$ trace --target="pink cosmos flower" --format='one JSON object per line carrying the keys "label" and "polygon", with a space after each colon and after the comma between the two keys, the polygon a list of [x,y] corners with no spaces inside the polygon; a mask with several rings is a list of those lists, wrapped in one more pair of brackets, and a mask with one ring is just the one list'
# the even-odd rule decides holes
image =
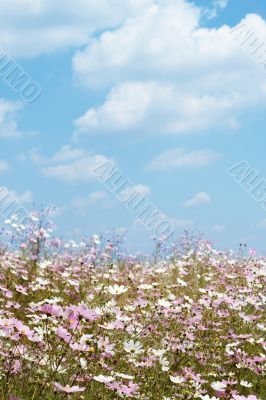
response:
{"label": "pink cosmos flower", "polygon": [[63,386],[60,383],[54,382],[54,385],[57,390],[67,393],[71,393],[84,392],[85,390],[86,389],[78,386],[74,386],[70,387],[69,385]]}
{"label": "pink cosmos flower", "polygon": [[93,321],[99,318],[99,314],[97,314],[94,310],[90,310],[86,307],[87,306],[82,304],[78,306],[77,310],[80,316],[87,320],[88,321]]}
{"label": "pink cosmos flower", "polygon": [[250,250],[249,248],[249,255],[251,256],[256,255],[256,249],[251,248]]}
{"label": "pink cosmos flower", "polygon": [[63,312],[62,307],[57,305],[45,304],[41,307],[41,311],[46,314],[54,316],[61,316]]}
{"label": "pink cosmos flower", "polygon": [[128,384],[124,384],[117,382],[107,383],[107,386],[109,389],[117,391],[120,395],[128,397],[135,397],[139,388],[139,385],[134,383],[130,381]]}
{"label": "pink cosmos flower", "polygon": [[71,329],[75,330],[78,326],[79,324],[78,315],[75,313],[71,311],[69,315],[68,314],[68,318],[69,324]]}
{"label": "pink cosmos flower", "polygon": [[69,332],[64,328],[62,327],[58,327],[56,331],[57,336],[64,340],[67,344],[68,343],[71,341],[71,336]]}
{"label": "pink cosmos flower", "polygon": [[30,328],[22,323],[22,322],[18,320],[15,322],[15,326],[18,332],[23,335],[28,336],[32,335],[30,334],[32,333]]}

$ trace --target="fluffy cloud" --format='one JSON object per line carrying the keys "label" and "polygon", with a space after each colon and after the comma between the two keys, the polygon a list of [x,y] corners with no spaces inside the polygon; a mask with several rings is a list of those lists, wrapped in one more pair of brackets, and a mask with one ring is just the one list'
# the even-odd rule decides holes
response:
{"label": "fluffy cloud", "polygon": [[76,137],[84,133],[92,133],[99,132],[103,133],[110,132],[116,133],[128,131],[137,132],[141,132],[145,128],[145,132],[156,133],[160,133],[164,132],[178,134],[201,131],[208,129],[215,125],[217,121],[222,121],[223,126],[236,127],[238,124],[236,116],[230,114],[234,110],[237,114],[241,101],[235,94],[227,94],[218,97],[212,94],[195,94],[180,92],[177,87],[171,84],[159,84],[155,82],[129,82],[112,89],[104,104],[96,108],[91,108],[81,117],[75,121],[76,129],[75,135]]}
{"label": "fluffy cloud", "polygon": [[[188,63],[188,56],[194,47],[187,48],[187,42],[183,43],[198,25],[201,10],[183,0],[164,0],[159,3],[155,2],[134,18],[127,19],[120,27],[114,30],[105,32],[99,37],[90,42],[86,49],[77,53],[72,61],[74,69],[81,81],[89,86],[125,81],[131,78],[138,79],[144,76],[157,77],[164,71],[165,74],[173,73],[174,68]],[[181,50],[183,54],[174,53]]]}
{"label": "fluffy cloud", "polygon": [[213,0],[212,7],[212,8],[206,10],[206,14],[208,19],[211,19],[216,17],[220,10],[226,8],[228,4],[228,0]]}
{"label": "fluffy cloud", "polygon": [[[248,110],[265,103],[266,93],[266,78],[256,65],[244,52],[230,34],[232,28],[226,25],[216,28],[202,28],[203,10],[184,0],[165,0],[146,7],[143,13],[127,19],[118,28],[105,32],[90,42],[86,48],[75,55],[73,61],[73,67],[76,77],[83,86],[107,88],[106,100],[99,106],[90,108],[76,122],[76,134],[100,132],[156,132],[176,134],[226,128],[237,128],[242,114]],[[262,37],[266,35],[266,22],[258,15],[248,15],[243,21]],[[215,2],[216,7],[225,6],[225,2]]]}
{"label": "fluffy cloud", "polygon": [[4,172],[8,170],[9,166],[7,161],[3,160],[0,160],[0,172]]}
{"label": "fluffy cloud", "polygon": [[36,163],[45,165],[41,169],[42,174],[45,176],[55,178],[62,181],[69,182],[82,182],[94,179],[93,170],[98,166],[108,161],[114,162],[103,155],[96,154],[92,154],[83,149],[79,149],[68,146],[63,146],[56,154],[49,158],[41,155],[35,150],[30,152],[30,158]]}
{"label": "fluffy cloud", "polygon": [[[85,49],[77,52],[73,59],[73,69],[82,83],[90,87],[97,85],[105,86],[130,80],[155,80],[164,81],[173,80],[181,86],[202,89],[206,84],[208,89],[212,88],[214,83],[221,88],[224,82],[220,82],[221,73],[227,84],[234,81],[237,72],[246,74],[252,68],[252,64],[232,38],[230,34],[232,28],[226,25],[211,29],[202,27],[202,10],[191,3],[184,0],[164,0],[145,9],[142,14],[126,20],[123,25],[116,29],[102,33],[100,36],[91,41]],[[254,28],[260,37],[266,31],[266,22],[259,16],[254,14],[246,17],[242,22]],[[242,82],[238,77],[236,84]],[[209,82],[206,78],[212,78]]]}
{"label": "fluffy cloud", "polygon": [[107,198],[107,193],[105,192],[92,192],[89,197],[89,203],[91,204],[95,204],[99,202],[100,201],[106,200]]}
{"label": "fluffy cloud", "polygon": [[111,204],[110,200],[108,200],[108,193],[103,191],[99,191],[95,192],[92,192],[89,196],[85,197],[78,197],[74,199],[71,203],[71,207],[80,215],[84,215],[83,216],[87,215],[88,209],[92,206],[96,205],[104,208],[108,208],[112,205]]}
{"label": "fluffy cloud", "polygon": [[141,184],[139,184],[134,186],[133,186],[131,190],[134,192],[136,192],[144,196],[149,196],[151,194],[151,190],[149,186]]}
{"label": "fluffy cloud", "polygon": [[258,228],[261,229],[266,229],[266,219],[263,219],[263,221],[262,219],[258,225]]}
{"label": "fluffy cloud", "polygon": [[203,192],[199,192],[193,197],[185,202],[184,205],[185,207],[190,208],[199,206],[203,205],[208,204],[211,202],[211,196],[207,193]]}
{"label": "fluffy cloud", "polygon": [[224,226],[219,224],[214,224],[213,226],[212,224],[211,230],[215,232],[223,232],[224,230]]}
{"label": "fluffy cloud", "polygon": [[150,162],[148,166],[148,170],[153,171],[160,171],[173,169],[181,167],[203,167],[208,165],[220,159],[220,155],[212,150],[205,149],[201,150],[188,151],[185,149],[179,147],[177,148],[168,150],[156,157]]}
{"label": "fluffy cloud", "polygon": [[22,108],[22,104],[20,102],[16,102],[8,101],[2,98],[0,100],[0,139],[5,138],[13,138],[21,136],[22,133],[18,130],[16,121],[17,119],[17,115],[18,111]]}
{"label": "fluffy cloud", "polygon": [[16,200],[18,203],[25,204],[32,203],[33,199],[33,194],[32,192],[28,190],[19,195],[14,191],[11,190],[10,192]]}
{"label": "fluffy cloud", "polygon": [[153,1],[151,0],[129,0],[125,1],[119,0],[77,0],[74,2],[70,0],[3,0],[0,3],[0,27],[1,45],[15,56],[35,56],[45,52],[49,52],[59,50],[71,46],[78,46],[87,44],[92,34],[96,31],[113,28],[121,24],[124,19],[139,13]]}
{"label": "fluffy cloud", "polygon": [[122,191],[119,197],[121,198],[125,197],[126,198],[130,198],[132,195],[137,193],[143,196],[144,197],[149,196],[151,192],[150,188],[148,186],[140,184],[126,188],[124,191]]}
{"label": "fluffy cloud", "polygon": [[191,220],[187,219],[171,219],[171,220],[176,228],[179,229],[189,229],[193,228],[194,224],[195,223]]}

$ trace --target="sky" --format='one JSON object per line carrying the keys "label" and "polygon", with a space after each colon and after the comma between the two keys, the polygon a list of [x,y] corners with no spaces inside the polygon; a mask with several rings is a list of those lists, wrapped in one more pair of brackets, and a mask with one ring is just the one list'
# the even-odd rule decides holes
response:
{"label": "sky", "polygon": [[266,214],[259,203],[226,172],[244,159],[256,170],[261,179],[266,178],[265,150],[266,146],[265,127],[266,72],[232,35],[232,30],[242,23],[249,27],[262,43],[266,36],[266,3],[262,0],[199,0],[192,2],[185,0],[26,0],[1,0],[0,5],[0,46],[40,87],[41,93],[34,101],[28,102],[0,76],[0,186],[6,186],[28,210],[52,204],[58,208],[53,217],[57,232],[67,238],[78,240],[84,235],[103,234],[114,229],[126,233],[126,247],[131,251],[146,251],[151,248],[151,234],[98,179],[92,176],[89,170],[100,160],[112,160],[121,171],[125,179],[130,179],[145,196],[173,221],[178,236],[185,228],[201,232],[221,249],[237,249],[239,244],[245,242],[250,247],[266,254]]}

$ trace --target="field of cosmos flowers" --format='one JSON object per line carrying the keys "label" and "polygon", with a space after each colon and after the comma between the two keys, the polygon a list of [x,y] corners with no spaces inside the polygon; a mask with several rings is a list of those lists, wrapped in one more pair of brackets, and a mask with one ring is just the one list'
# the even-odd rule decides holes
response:
{"label": "field of cosmos flowers", "polygon": [[1,231],[0,264],[0,400],[101,399],[107,400],[127,398],[149,400],[195,399],[210,400],[220,399],[245,400],[266,399],[265,378],[266,345],[265,294],[266,259],[259,257],[253,251],[244,259],[230,252],[217,252],[210,242],[201,239],[193,240],[185,234],[180,240],[167,245],[161,240],[155,241],[155,250],[152,256],[126,255],[122,252],[120,239],[115,236],[103,238],[96,235],[79,243],[72,241],[67,242],[53,236],[51,225],[35,212],[31,214],[31,223],[26,227],[18,225],[14,219],[6,221],[7,227]]}

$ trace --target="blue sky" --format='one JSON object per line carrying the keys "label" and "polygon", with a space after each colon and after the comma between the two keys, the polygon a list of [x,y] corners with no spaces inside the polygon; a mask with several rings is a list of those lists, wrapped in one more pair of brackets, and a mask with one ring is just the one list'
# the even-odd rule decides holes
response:
{"label": "blue sky", "polygon": [[186,228],[200,230],[220,248],[237,248],[240,241],[265,252],[266,215],[259,205],[226,173],[227,168],[245,159],[258,171],[261,178],[266,178],[265,155],[265,120],[266,74],[262,69],[228,33],[242,21],[252,28],[262,42],[266,35],[266,3],[257,0],[205,1],[166,0],[96,1],[8,0],[0,3],[0,23],[1,45],[31,77],[41,85],[42,94],[35,102],[27,104],[0,78],[0,178],[1,184],[15,193],[19,201],[30,210],[34,202],[38,206],[53,203],[59,210],[53,218],[59,232],[68,238],[77,238],[118,228],[128,231],[127,248],[134,250],[150,249],[150,234],[102,184],[83,171],[86,166],[93,166],[98,156],[113,159],[125,178],[131,179],[150,200],[175,222],[177,233]]}

